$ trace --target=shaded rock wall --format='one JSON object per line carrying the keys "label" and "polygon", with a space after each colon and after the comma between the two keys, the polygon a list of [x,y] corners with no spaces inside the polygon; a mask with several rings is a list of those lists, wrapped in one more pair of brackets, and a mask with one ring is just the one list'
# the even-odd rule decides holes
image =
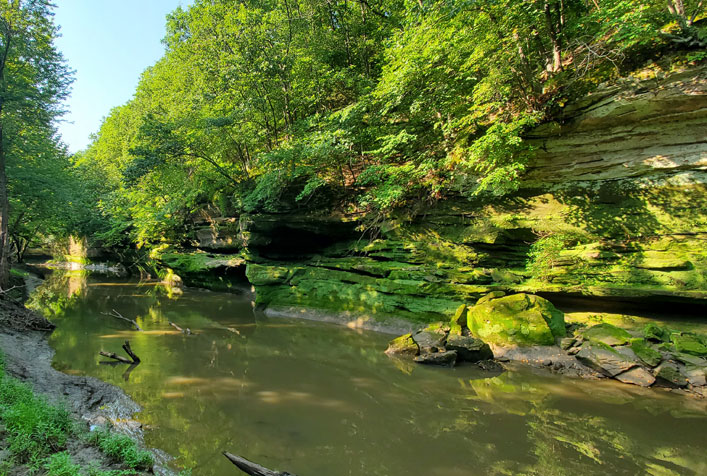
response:
{"label": "shaded rock wall", "polygon": [[[566,109],[561,122],[542,125],[528,137],[538,151],[520,191],[513,196],[489,202],[450,198],[413,216],[385,223],[375,241],[363,236],[354,217],[322,215],[243,216],[237,219],[213,219],[194,232],[196,254],[225,266],[247,267],[247,277],[257,290],[257,303],[275,308],[306,307],[376,316],[395,316],[424,321],[448,316],[462,303],[467,303],[492,290],[544,292],[707,303],[707,79],[707,67],[667,75],[636,78],[605,88]],[[164,261],[178,272],[194,273],[173,259]],[[228,264],[235,252],[244,259]]]}

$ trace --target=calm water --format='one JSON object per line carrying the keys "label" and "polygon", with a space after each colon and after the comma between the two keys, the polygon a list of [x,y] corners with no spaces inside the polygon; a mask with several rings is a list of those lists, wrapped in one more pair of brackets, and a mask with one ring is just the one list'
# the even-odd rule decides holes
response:
{"label": "calm water", "polygon": [[[383,354],[389,336],[309,321],[269,318],[254,314],[248,297],[193,290],[171,297],[159,286],[92,278],[76,273],[56,275],[35,291],[33,303],[44,310],[58,326],[51,339],[57,368],[69,373],[95,376],[121,387],[144,408],[137,418],[147,426],[146,442],[176,456],[175,467],[192,467],[194,475],[239,475],[238,471],[220,453],[226,449],[268,466],[306,476],[535,474],[539,475],[638,474],[671,475],[707,475],[707,408],[705,402],[662,392],[606,382],[574,380],[518,367],[496,376],[468,367],[433,369],[391,359]],[[143,362],[128,374],[125,366],[100,365],[99,349],[117,352],[126,337]],[[131,331],[127,323],[100,314],[113,310],[137,319],[146,332]],[[169,327],[170,320],[196,333],[188,337]]]}

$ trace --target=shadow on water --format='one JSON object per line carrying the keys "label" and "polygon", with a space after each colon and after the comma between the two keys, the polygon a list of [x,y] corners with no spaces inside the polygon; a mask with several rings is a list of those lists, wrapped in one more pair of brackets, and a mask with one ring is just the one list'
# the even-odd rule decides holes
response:
{"label": "shadow on water", "polygon": [[[138,417],[147,427],[147,442],[176,456],[175,465],[194,468],[193,475],[235,474],[220,452],[227,449],[268,466],[304,475],[357,475],[584,474],[707,474],[704,450],[707,446],[705,403],[662,392],[604,382],[572,380],[519,368],[491,376],[472,366],[438,370],[389,359],[383,352],[389,336],[310,321],[255,316],[250,301],[243,297],[188,289],[181,295],[169,297],[156,286],[127,282],[95,280],[84,275],[82,285],[59,275],[35,295],[34,305],[44,310],[58,326],[50,341],[56,352],[54,367],[69,373],[91,375],[120,386],[144,408]],[[126,374],[126,366],[99,365],[98,350],[118,351],[126,338],[143,362]],[[138,321],[144,332],[132,331],[128,323],[101,315],[113,309]],[[185,336],[169,325],[170,321],[195,332]]]}

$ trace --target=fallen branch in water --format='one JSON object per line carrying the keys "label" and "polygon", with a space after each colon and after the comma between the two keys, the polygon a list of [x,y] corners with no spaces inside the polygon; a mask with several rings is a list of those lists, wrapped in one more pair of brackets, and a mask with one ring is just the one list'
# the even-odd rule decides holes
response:
{"label": "fallen branch in water", "polygon": [[136,321],[125,317],[117,311],[114,308],[111,313],[101,313],[101,314],[130,322],[136,329],[138,331],[143,331],[143,329],[138,325]]}
{"label": "fallen branch in water", "polygon": [[135,354],[134,353],[131,348],[130,343],[127,339],[122,346],[122,347],[125,352],[130,356],[134,364],[137,364],[141,362],[140,358]]}
{"label": "fallen branch in water", "polygon": [[186,330],[182,328],[175,323],[170,321],[169,324],[177,330],[185,334],[190,335],[193,333],[191,331],[188,327]]}
{"label": "fallen branch in water", "polygon": [[126,340],[122,347],[124,351],[128,354],[132,360],[129,360],[112,352],[99,351],[99,354],[102,356],[113,359],[119,362],[132,365],[136,365],[141,362],[140,358],[132,351],[129,341]]}
{"label": "fallen branch in water", "polygon": [[244,458],[227,452],[223,452],[223,455],[237,467],[246,474],[253,476],[294,476],[296,475],[286,472],[280,472],[271,470],[250,461]]}
{"label": "fallen branch in water", "polygon": [[116,354],[112,352],[99,351],[99,354],[102,356],[113,359],[119,362],[129,364],[133,364],[134,362],[130,360]]}

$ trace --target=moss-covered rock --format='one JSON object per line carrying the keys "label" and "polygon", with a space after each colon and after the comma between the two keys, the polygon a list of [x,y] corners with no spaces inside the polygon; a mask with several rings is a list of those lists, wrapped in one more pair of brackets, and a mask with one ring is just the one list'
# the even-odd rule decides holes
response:
{"label": "moss-covered rock", "polygon": [[638,365],[635,361],[608,345],[601,342],[585,342],[576,356],[583,364],[609,377],[615,377]]}
{"label": "moss-covered rock", "polygon": [[565,335],[564,314],[558,310],[548,301],[540,297],[522,293],[496,299],[475,305],[469,309],[467,320],[467,326],[472,334],[486,342],[504,346],[509,345],[527,346],[532,345],[553,345],[556,337],[561,337]]}
{"label": "moss-covered rock", "polygon": [[658,384],[665,386],[684,387],[688,385],[688,380],[681,367],[673,362],[667,361],[669,362],[664,362],[654,370],[654,375]]}
{"label": "moss-covered rock", "polygon": [[253,263],[249,263],[246,268],[246,275],[250,283],[256,286],[259,286],[275,284],[282,284],[292,277],[294,270],[286,267],[272,266],[266,266]]}
{"label": "moss-covered rock", "polygon": [[415,356],[419,354],[419,348],[413,339],[411,334],[409,333],[391,340],[385,352],[387,355]]}
{"label": "moss-covered rock", "polygon": [[475,362],[492,359],[494,358],[493,353],[488,345],[480,340],[469,336],[462,336],[449,334],[445,345],[447,350],[455,350],[460,361]]}
{"label": "moss-covered rock", "polygon": [[601,342],[611,346],[615,346],[627,344],[631,338],[631,335],[625,330],[608,323],[603,323],[591,327],[583,332],[584,338],[594,342]]}
{"label": "moss-covered rock", "polygon": [[468,309],[466,305],[462,303],[457,309],[452,317],[450,321],[450,335],[462,335],[467,324],[467,313]]}
{"label": "moss-covered rock", "polygon": [[675,350],[679,352],[696,356],[701,357],[707,356],[707,338],[695,334],[683,333],[673,333],[670,338],[675,347]]}
{"label": "moss-covered rock", "polygon": [[631,339],[631,348],[639,359],[649,367],[656,367],[662,360],[662,355],[658,351],[651,347],[647,341],[639,338],[640,339]]}
{"label": "moss-covered rock", "polygon": [[506,296],[506,293],[503,291],[493,291],[483,296],[478,300],[476,304],[482,304],[489,301]]}
{"label": "moss-covered rock", "polygon": [[655,342],[668,342],[670,339],[670,331],[659,326],[653,323],[650,323],[645,326],[644,331],[644,335],[646,339]]}

